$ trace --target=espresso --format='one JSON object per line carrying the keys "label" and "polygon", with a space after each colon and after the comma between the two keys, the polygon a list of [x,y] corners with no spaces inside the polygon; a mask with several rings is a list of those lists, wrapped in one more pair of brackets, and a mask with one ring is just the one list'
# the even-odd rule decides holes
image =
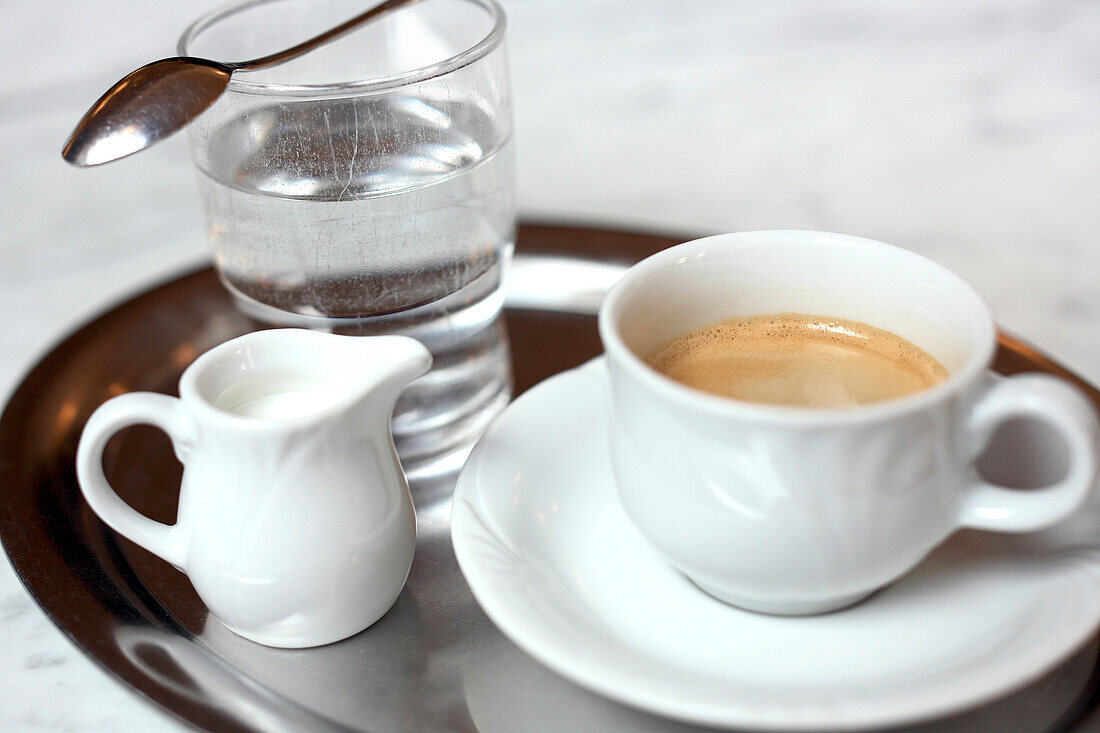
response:
{"label": "espresso", "polygon": [[855,406],[897,398],[935,385],[948,377],[948,372],[937,360],[904,338],[857,321],[802,314],[784,313],[731,319],[688,332],[658,347],[646,360],[655,370],[681,383],[703,391],[743,401],[779,405],[822,408]]}

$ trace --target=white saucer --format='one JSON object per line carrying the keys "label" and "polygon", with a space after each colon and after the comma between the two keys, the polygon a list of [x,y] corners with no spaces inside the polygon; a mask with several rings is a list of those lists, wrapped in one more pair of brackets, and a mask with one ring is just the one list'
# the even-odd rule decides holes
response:
{"label": "white saucer", "polygon": [[512,404],[478,444],[457,482],[451,532],[458,562],[478,602],[496,625],[521,648],[561,675],[608,697],[656,713],[696,723],[770,729],[813,729],[877,727],[934,718],[986,702],[1031,681],[1063,660],[1089,637],[1100,621],[1100,510],[1094,505],[1054,530],[1024,536],[959,532],[908,576],[855,607],[828,615],[802,618],[770,617],[732,608],[706,595],[666,564],[621,512],[607,461],[606,367],[600,359],[541,383]]}

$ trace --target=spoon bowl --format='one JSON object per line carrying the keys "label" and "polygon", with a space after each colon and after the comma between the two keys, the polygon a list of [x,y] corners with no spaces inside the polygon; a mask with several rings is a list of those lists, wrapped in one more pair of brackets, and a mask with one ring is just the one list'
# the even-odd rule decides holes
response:
{"label": "spoon bowl", "polygon": [[178,57],[156,61],[133,71],[113,86],[89,109],[75,129],[62,150],[62,157],[68,162],[79,167],[94,166],[133,154],[170,135],[188,124],[217,100],[227,87],[234,69],[230,66],[203,59]]}

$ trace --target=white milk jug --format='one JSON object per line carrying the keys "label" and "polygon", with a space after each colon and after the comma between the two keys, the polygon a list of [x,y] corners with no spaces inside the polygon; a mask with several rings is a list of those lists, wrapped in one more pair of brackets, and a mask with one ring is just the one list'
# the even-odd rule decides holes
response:
{"label": "white milk jug", "polygon": [[[254,332],[223,344],[200,356],[180,377],[180,399],[153,393],[128,393],[109,400],[95,411],[84,428],[77,455],[77,474],[86,500],[107,525],[185,572],[205,604],[228,628],[253,641],[277,647],[309,647],[341,640],[370,626],[392,606],[407,579],[415,546],[415,516],[407,481],[398,461],[390,431],[390,419],[397,396],[409,382],[429,370],[431,355],[418,341],[402,336],[349,337],[296,329]],[[184,468],[176,524],[170,526],[149,519],[123,502],[107,483],[102,466],[102,452],[111,435],[132,424],[152,424],[166,431]]]}

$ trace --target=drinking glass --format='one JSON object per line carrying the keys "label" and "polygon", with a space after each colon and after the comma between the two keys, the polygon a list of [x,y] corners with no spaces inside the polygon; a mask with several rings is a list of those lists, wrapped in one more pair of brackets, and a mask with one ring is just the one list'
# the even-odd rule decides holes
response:
{"label": "drinking glass", "polygon": [[[277,67],[235,75],[222,98],[189,128],[216,270],[240,309],[262,323],[360,335],[399,333],[417,338],[433,352],[434,368],[401,396],[392,421],[396,445],[411,478],[446,473],[461,465],[470,447],[511,395],[510,357],[500,314],[503,298],[500,282],[513,252],[515,226],[511,101],[504,47],[504,13],[494,0],[424,0],[387,15],[317,50]],[[214,11],[196,21],[179,39],[179,54],[231,61],[258,57],[291,46],[363,11],[365,4],[340,0],[247,0]]]}

